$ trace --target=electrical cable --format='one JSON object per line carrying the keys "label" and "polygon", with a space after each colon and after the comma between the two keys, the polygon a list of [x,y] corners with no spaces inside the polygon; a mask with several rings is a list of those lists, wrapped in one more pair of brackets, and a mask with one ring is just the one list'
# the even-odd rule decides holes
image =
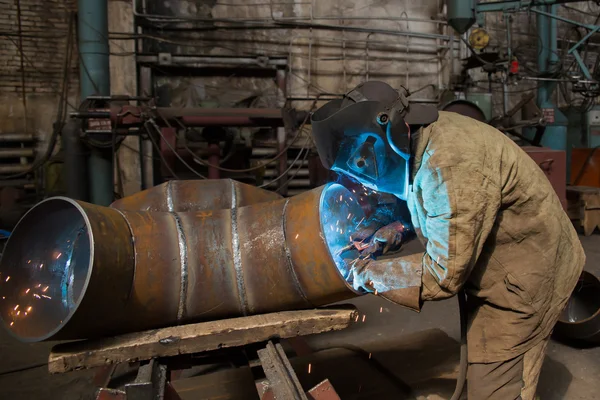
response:
{"label": "electrical cable", "polygon": [[276,192],[279,192],[282,188],[286,187],[287,184],[293,180],[301,169],[305,162],[307,157],[310,152],[310,149],[307,149],[303,158],[301,162],[296,170],[285,182],[281,184],[279,188],[276,189]]}
{"label": "electrical cable", "polygon": [[148,132],[148,136],[161,161],[165,167],[174,178],[178,180],[180,179],[171,168],[167,161],[165,160],[160,148],[154,139],[147,125],[149,122],[147,121],[144,125],[146,129]]}
{"label": "electrical cable", "polygon": [[163,135],[159,126],[157,125],[155,120],[151,118],[148,121],[153,127],[167,146],[179,160],[181,162],[194,174],[202,179],[209,179],[201,174],[189,165],[177,152]]}
{"label": "electrical cable", "polygon": [[459,400],[462,394],[467,377],[468,365],[468,357],[467,334],[468,325],[467,304],[466,294],[463,288],[457,294],[459,313],[461,338],[459,371],[454,392],[450,400]]}
{"label": "electrical cable", "polygon": [[[295,165],[303,151],[307,150],[306,151],[306,154],[310,151],[306,148],[311,139],[307,138],[303,147],[301,148],[296,157],[287,169],[278,176],[270,181],[266,183],[259,186],[257,187],[262,188],[267,187],[283,178],[283,177],[287,176],[288,173]],[[303,166],[301,162],[300,167]]]}

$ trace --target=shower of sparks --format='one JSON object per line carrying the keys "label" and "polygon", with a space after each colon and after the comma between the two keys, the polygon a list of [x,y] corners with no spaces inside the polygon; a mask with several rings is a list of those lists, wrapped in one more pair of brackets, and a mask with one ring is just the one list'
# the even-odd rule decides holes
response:
{"label": "shower of sparks", "polygon": [[8,282],[10,280],[10,276],[8,276],[5,281],[6,282]]}
{"label": "shower of sparks", "polygon": [[366,317],[366,315],[363,315],[362,321],[364,324]]}
{"label": "shower of sparks", "polygon": [[42,295],[42,297],[49,299],[53,299],[51,297],[46,295]]}
{"label": "shower of sparks", "polygon": [[312,373],[311,372],[311,368],[312,370],[311,365],[311,363],[309,363],[308,368],[308,374]]}
{"label": "shower of sparks", "polygon": [[299,235],[300,234],[296,234],[295,239],[298,239]]}
{"label": "shower of sparks", "polygon": [[37,294],[33,294],[34,297],[38,299],[42,298]]}
{"label": "shower of sparks", "polygon": [[28,288],[25,292],[25,294],[28,294],[30,292],[30,288]]}

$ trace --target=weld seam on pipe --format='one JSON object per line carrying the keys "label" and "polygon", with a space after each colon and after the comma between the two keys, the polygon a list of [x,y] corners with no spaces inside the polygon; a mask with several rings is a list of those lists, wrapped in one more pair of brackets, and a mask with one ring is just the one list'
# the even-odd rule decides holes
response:
{"label": "weld seam on pipe", "polygon": [[231,188],[232,192],[231,197],[231,227],[232,241],[233,259],[238,290],[238,295],[243,315],[247,317],[249,309],[244,278],[243,273],[241,257],[241,252],[239,240],[239,235],[237,221],[237,194],[234,182],[235,181],[231,180]]}
{"label": "weld seam on pipe", "polygon": [[287,207],[289,203],[289,199],[286,199],[283,209],[282,216],[283,234],[284,238],[283,242],[287,260],[287,266],[289,274],[292,278],[295,287],[300,295],[307,304],[311,306],[315,306],[309,301],[301,285],[293,265],[291,254],[288,244],[286,234],[286,213]]}
{"label": "weld seam on pipe", "polygon": [[166,195],[168,211],[170,212],[174,212],[174,207],[172,195],[172,190],[173,192],[172,186],[172,182],[174,181],[169,181],[166,186]]}
{"label": "weld seam on pipe", "polygon": [[137,259],[137,252],[135,246],[135,236],[131,225],[129,220],[121,210],[117,208],[109,207],[118,212],[122,216],[126,223],[129,229],[131,241],[133,252],[133,274],[129,292],[126,299],[129,299],[133,293],[135,278],[136,269],[138,260]]}
{"label": "weld seam on pipe", "polygon": [[177,213],[172,213],[175,220],[178,237],[180,261],[181,279],[180,296],[178,309],[177,320],[180,321],[185,317],[185,313],[188,281],[188,271],[187,248],[186,238],[183,229],[180,217]]}

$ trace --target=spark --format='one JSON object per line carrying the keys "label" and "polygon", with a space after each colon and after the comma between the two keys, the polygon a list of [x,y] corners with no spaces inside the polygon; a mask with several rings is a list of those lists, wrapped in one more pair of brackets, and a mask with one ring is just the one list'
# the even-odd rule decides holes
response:
{"label": "spark", "polygon": [[356,192],[353,188],[352,191],[353,193],[357,193]]}
{"label": "spark", "polygon": [[364,221],[365,217],[363,217],[358,223],[355,228],[355,229]]}
{"label": "spark", "polygon": [[369,353],[369,354],[368,358],[371,359],[372,355],[372,353]]}
{"label": "spark", "polygon": [[355,320],[355,322],[358,322],[359,316],[357,313]]}
{"label": "spark", "polygon": [[308,374],[312,373],[311,372],[312,367],[311,369],[312,366],[311,363],[309,363],[308,368]]}
{"label": "spark", "polygon": [[42,290],[44,293],[48,290],[49,286],[47,286]]}
{"label": "spark", "polygon": [[28,260],[28,262],[26,263],[30,264],[32,260]]}
{"label": "spark", "polygon": [[296,234],[295,238],[296,240],[299,236],[299,234]]}
{"label": "spark", "polygon": [[26,312],[24,312],[24,316],[27,316],[29,314]]}
{"label": "spark", "polygon": [[58,259],[58,257],[59,259],[62,254],[60,251],[56,257],[57,261]]}
{"label": "spark", "polygon": [[349,200],[352,201],[353,201],[352,197],[349,197]]}
{"label": "spark", "polygon": [[336,222],[336,226],[340,225],[339,224],[339,218]]}
{"label": "spark", "polygon": [[374,294],[376,296],[378,295],[378,291],[376,288]]}
{"label": "spark", "polygon": [[331,230],[333,231],[334,229],[333,225],[330,225]]}
{"label": "spark", "polygon": [[42,287],[41,286],[41,284],[39,284],[35,287],[38,288]]}
{"label": "spark", "polygon": [[343,229],[340,229],[340,233],[343,234]]}
{"label": "spark", "polygon": [[10,326],[13,326],[14,324],[14,322],[12,322],[11,321]]}
{"label": "spark", "polygon": [[364,324],[366,317],[366,315],[363,315],[362,321]]}
{"label": "spark", "polygon": [[380,311],[378,312],[382,313],[383,309],[383,307],[380,307]]}
{"label": "spark", "polygon": [[16,314],[18,316],[19,316],[21,311],[19,309]]}
{"label": "spark", "polygon": [[349,220],[352,214],[350,212],[347,216],[347,220]]}
{"label": "spark", "polygon": [[340,199],[338,200],[342,201],[343,195],[340,195]]}
{"label": "spark", "polygon": [[44,263],[40,264],[39,268],[42,269],[44,264],[42,264]]}
{"label": "spark", "polygon": [[3,296],[2,299],[5,300],[5,296]]}
{"label": "spark", "polygon": [[42,298],[37,294],[33,294],[33,296],[39,299]]}
{"label": "spark", "polygon": [[46,295],[42,295],[42,297],[49,299],[53,299],[51,297]]}
{"label": "spark", "polygon": [[8,282],[10,280],[10,276],[8,276],[5,281],[6,282]]}
{"label": "spark", "polygon": [[18,303],[14,308],[15,312],[19,307]]}
{"label": "spark", "polygon": [[30,306],[27,308],[27,312],[30,312],[32,310],[32,306]]}
{"label": "spark", "polygon": [[25,294],[28,294],[30,292],[30,288],[28,288],[25,292]]}

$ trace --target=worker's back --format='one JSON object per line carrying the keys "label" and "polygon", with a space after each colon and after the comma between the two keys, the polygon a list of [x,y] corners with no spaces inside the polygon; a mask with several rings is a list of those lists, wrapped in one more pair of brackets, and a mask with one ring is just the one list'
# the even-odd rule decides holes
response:
{"label": "worker's back", "polygon": [[[459,198],[475,204],[490,196],[501,197],[490,202],[497,205],[497,211],[488,217],[484,213],[478,218],[490,220],[476,222],[490,225],[490,232],[465,285],[471,306],[476,308],[469,331],[470,362],[493,362],[521,354],[549,335],[580,274],[585,258],[579,239],[555,192],[543,172],[533,160],[509,138],[490,126],[454,113],[441,112],[438,121],[423,130],[415,146],[415,182],[423,181],[423,177],[448,166],[452,172],[445,185],[448,190],[463,191]],[[464,192],[469,192],[469,183],[481,182],[481,175],[493,190],[473,190],[474,196],[464,196]],[[427,199],[417,192],[414,201],[417,215],[428,212]],[[470,204],[457,205],[450,202],[453,218],[460,220],[460,210]],[[461,226],[457,229],[455,250],[460,252]],[[424,226],[423,233],[427,241],[427,232]],[[417,225],[427,225],[423,219]],[[470,240],[467,234],[462,240]]]}

